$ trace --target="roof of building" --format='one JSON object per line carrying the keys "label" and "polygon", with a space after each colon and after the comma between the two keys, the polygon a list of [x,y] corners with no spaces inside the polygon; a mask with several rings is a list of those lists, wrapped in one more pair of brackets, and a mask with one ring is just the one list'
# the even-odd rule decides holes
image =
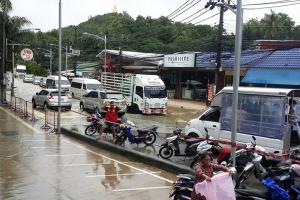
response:
{"label": "roof of building", "polygon": [[[163,63],[164,54],[148,53],[139,52],[129,51],[122,51],[122,57],[125,58],[134,60],[138,60],[151,63],[152,64],[158,65],[162,65]],[[118,50],[106,50],[106,53],[119,56],[120,55],[120,51]],[[105,50],[101,51],[96,57],[100,57],[104,56],[105,52]]]}

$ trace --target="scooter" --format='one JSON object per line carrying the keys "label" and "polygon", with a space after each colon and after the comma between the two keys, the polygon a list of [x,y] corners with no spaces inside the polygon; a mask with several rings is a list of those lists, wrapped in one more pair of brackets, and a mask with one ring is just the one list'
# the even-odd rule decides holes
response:
{"label": "scooter", "polygon": [[[182,131],[181,129],[177,129],[173,131],[173,136],[167,138],[165,143],[162,144],[160,149],[159,152],[159,156],[165,159],[168,159],[174,155],[175,156],[181,156],[188,157],[192,157],[197,155],[197,148],[201,141],[203,141],[203,139],[186,139],[182,138]],[[183,154],[181,152],[179,144],[181,143],[186,143],[186,146]]]}
{"label": "scooter", "polygon": [[132,131],[131,126],[134,126],[134,124],[130,122],[127,122],[127,124],[123,125],[122,129],[122,133],[117,136],[115,143],[117,145],[122,145],[127,139],[129,140],[131,144],[138,144],[143,143],[147,145],[152,145],[156,140],[156,135],[158,135],[157,131],[158,127],[156,126],[151,127],[149,128],[137,129],[138,135],[136,136],[132,134],[131,129]]}
{"label": "scooter", "polygon": [[[85,135],[91,136],[98,132],[105,122],[105,119],[102,118],[101,115],[98,115],[94,114],[87,117],[87,119],[88,122],[91,122],[91,124],[86,127],[85,131]],[[123,122],[120,120],[118,120],[118,124],[116,124],[116,133],[120,133],[121,132],[119,124]],[[104,131],[106,133],[112,133],[112,132],[111,128],[107,127]]]}

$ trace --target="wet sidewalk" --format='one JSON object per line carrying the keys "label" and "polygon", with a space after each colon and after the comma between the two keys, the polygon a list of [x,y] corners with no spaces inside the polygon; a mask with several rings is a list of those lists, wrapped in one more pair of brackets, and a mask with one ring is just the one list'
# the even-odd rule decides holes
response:
{"label": "wet sidewalk", "polygon": [[74,139],[61,135],[48,134],[36,128],[21,121],[4,111],[0,109],[0,189],[0,200],[17,199],[69,200],[82,199],[80,200],[106,199],[110,200],[125,199],[141,200],[158,199],[168,199],[168,193],[176,175],[164,171],[124,157],[116,154],[99,149]]}

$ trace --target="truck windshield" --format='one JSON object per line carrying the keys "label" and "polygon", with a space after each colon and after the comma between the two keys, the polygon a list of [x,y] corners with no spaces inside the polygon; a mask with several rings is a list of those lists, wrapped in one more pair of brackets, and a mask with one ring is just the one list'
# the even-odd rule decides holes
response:
{"label": "truck windshield", "polygon": [[16,69],[16,72],[21,73],[26,73],[26,69]]}
{"label": "truck windshield", "polygon": [[165,87],[145,87],[145,97],[148,98],[166,98],[167,96]]}
{"label": "truck windshield", "polygon": [[102,85],[100,84],[87,84],[87,89],[92,90],[102,90]]}

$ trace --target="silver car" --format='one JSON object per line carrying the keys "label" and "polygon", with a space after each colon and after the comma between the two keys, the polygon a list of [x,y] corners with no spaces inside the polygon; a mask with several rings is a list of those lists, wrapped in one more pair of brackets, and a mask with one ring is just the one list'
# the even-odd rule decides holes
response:
{"label": "silver car", "polygon": [[[58,91],[55,89],[44,89],[32,96],[32,104],[34,108],[38,107],[42,107],[45,109],[57,108],[58,106]],[[66,109],[67,110],[71,110],[72,106],[71,99],[65,92],[62,92],[61,95],[61,107]]]}
{"label": "silver car", "polygon": [[92,111],[96,109],[102,114],[104,115],[106,111],[105,112],[102,108],[106,105],[112,101],[114,101],[117,106],[121,109],[118,113],[120,118],[121,117],[126,113],[127,109],[127,104],[126,99],[123,94],[119,92],[109,91],[91,91],[82,97],[80,101],[80,109],[83,111],[87,110]]}
{"label": "silver car", "polygon": [[39,85],[40,81],[41,81],[42,77],[38,76],[35,76],[33,79],[33,84],[35,85]]}
{"label": "silver car", "polygon": [[26,74],[23,79],[23,82],[26,83],[32,83],[33,81],[33,75],[31,74]]}

